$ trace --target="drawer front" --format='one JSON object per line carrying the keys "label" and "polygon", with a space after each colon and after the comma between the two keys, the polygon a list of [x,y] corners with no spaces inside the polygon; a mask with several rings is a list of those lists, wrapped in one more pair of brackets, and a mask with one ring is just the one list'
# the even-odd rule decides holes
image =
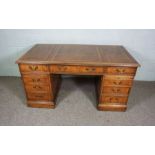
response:
{"label": "drawer front", "polygon": [[50,68],[50,72],[55,73],[79,73],[84,74],[82,73],[89,74],[102,74],[103,72],[103,67],[98,67],[82,66],[83,67],[79,66],[75,66],[59,65],[51,65]]}
{"label": "drawer front", "polygon": [[104,79],[107,80],[133,80],[134,78],[134,76],[118,75],[104,75]]}
{"label": "drawer front", "polygon": [[50,81],[49,76],[47,75],[40,75],[36,76],[34,75],[26,76],[28,75],[23,75],[23,79],[24,83],[29,83],[33,84],[40,83],[49,83]]}
{"label": "drawer front", "polygon": [[136,68],[129,67],[131,68],[127,67],[108,67],[107,69],[107,73],[114,74],[135,74],[136,70]]}
{"label": "drawer front", "polygon": [[27,97],[29,101],[30,100],[35,101],[33,100],[42,101],[49,101],[51,98],[49,93],[27,93]]}
{"label": "drawer front", "polygon": [[103,67],[96,67],[82,66],[84,67],[80,67],[80,72],[85,73],[91,73],[89,74],[93,73],[95,74],[98,73],[103,73]]}
{"label": "drawer front", "polygon": [[26,64],[20,64],[20,71],[23,72],[48,72],[48,66],[46,65],[40,65]]}
{"label": "drawer front", "polygon": [[116,94],[114,93],[119,94],[128,94],[130,90],[130,88],[126,87],[104,87],[102,93],[112,93]]}
{"label": "drawer front", "polygon": [[104,80],[103,85],[106,86],[118,86],[116,87],[121,86],[131,86],[133,82],[132,80]]}
{"label": "drawer front", "polygon": [[77,66],[73,66],[59,65],[51,65],[50,68],[50,72],[55,73],[66,73],[64,72],[69,73],[67,72],[71,73],[74,73],[79,72],[79,67]]}
{"label": "drawer front", "polygon": [[28,93],[29,92],[37,92],[35,91],[42,92],[49,92],[50,91],[50,87],[47,85],[33,84],[35,85],[30,84],[26,84],[25,87]]}
{"label": "drawer front", "polygon": [[101,96],[101,102],[114,103],[125,103],[123,104],[127,103],[128,99],[128,97],[112,96]]}

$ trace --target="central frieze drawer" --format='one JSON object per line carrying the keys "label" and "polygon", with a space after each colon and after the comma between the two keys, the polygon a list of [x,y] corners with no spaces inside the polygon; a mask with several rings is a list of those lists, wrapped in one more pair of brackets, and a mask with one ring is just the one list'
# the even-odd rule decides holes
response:
{"label": "central frieze drawer", "polygon": [[74,66],[60,65],[51,65],[50,68],[50,72],[55,73],[66,73],[64,72],[69,73],[74,73],[79,72],[79,67],[78,66]]}
{"label": "central frieze drawer", "polygon": [[87,66],[84,66],[80,67],[81,74],[82,73],[97,73],[95,74],[99,73],[103,73],[103,67],[95,67]]}
{"label": "central frieze drawer", "polygon": [[55,73],[79,73],[83,74],[84,73],[91,74],[95,73],[94,74],[100,73],[98,74],[102,74],[103,72],[103,67],[99,67],[83,66],[76,66],[60,65],[51,65],[50,68],[50,72]]}

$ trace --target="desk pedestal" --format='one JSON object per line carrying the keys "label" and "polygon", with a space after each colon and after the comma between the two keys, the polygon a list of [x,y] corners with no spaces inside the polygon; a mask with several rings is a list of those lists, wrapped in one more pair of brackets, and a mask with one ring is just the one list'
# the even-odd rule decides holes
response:
{"label": "desk pedestal", "polygon": [[57,96],[61,81],[61,74],[65,74],[86,75],[96,75],[98,78],[97,85],[97,89],[98,103],[97,108],[98,110],[109,111],[125,111],[127,108],[127,104],[129,95],[132,85],[135,73],[136,73],[136,68],[134,67],[100,67],[102,66],[97,67],[93,66],[94,67],[86,66],[74,66],[52,65],[24,64],[20,64],[19,66],[21,74],[25,89],[27,100],[28,106],[32,107],[43,108],[55,108],[55,106],[56,96]]}

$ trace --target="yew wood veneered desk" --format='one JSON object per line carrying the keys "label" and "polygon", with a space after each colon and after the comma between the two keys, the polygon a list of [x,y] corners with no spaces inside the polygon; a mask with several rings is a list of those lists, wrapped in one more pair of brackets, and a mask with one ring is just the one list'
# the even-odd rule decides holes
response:
{"label": "yew wood veneered desk", "polygon": [[97,107],[99,110],[120,111],[125,111],[127,107],[127,103],[129,95],[137,68],[139,65],[137,61],[131,56],[123,46],[105,45],[69,45],[47,44],[37,44],[24,55],[15,62],[18,63],[26,94],[28,106],[32,107],[47,108],[54,108],[56,104],[55,103],[56,98],[59,88],[61,80],[61,74],[80,75],[94,75],[98,77],[97,88],[98,103]]}

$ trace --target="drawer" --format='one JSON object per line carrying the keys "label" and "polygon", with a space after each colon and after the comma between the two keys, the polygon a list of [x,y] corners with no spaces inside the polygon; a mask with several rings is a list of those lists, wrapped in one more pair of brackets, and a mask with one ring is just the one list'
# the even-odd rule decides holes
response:
{"label": "drawer", "polygon": [[136,68],[128,67],[108,67],[106,72],[112,74],[135,74],[136,70]]}
{"label": "drawer", "polygon": [[112,93],[116,94],[114,93],[119,94],[128,94],[130,90],[130,88],[128,87],[104,87],[102,93]]}
{"label": "drawer", "polygon": [[40,65],[26,64],[20,64],[19,67],[20,67],[20,71],[23,72],[48,72],[48,66],[46,65]]}
{"label": "drawer", "polygon": [[103,67],[94,67],[86,66],[82,66],[84,67],[80,67],[80,72],[83,73],[91,73],[89,74],[94,73],[96,73],[94,74],[99,73],[103,73]]}
{"label": "drawer", "polygon": [[27,96],[28,100],[32,100],[43,101],[48,101],[52,98],[51,97],[49,93],[27,93]]}
{"label": "drawer", "polygon": [[104,86],[118,86],[116,87],[121,86],[128,86],[126,87],[132,86],[133,80],[104,80],[103,85]]}
{"label": "drawer", "polygon": [[25,87],[28,93],[29,92],[37,92],[35,91],[44,92],[50,92],[50,87],[48,85],[34,84],[35,85],[31,84],[26,84]]}
{"label": "drawer", "polygon": [[51,65],[50,68],[50,72],[55,73],[66,73],[64,72],[69,73],[67,72],[71,73],[74,73],[79,72],[79,66],[74,66],[60,65]]}
{"label": "drawer", "polygon": [[37,75],[39,76],[35,75],[24,75],[22,76],[23,78],[24,83],[29,83],[33,84],[40,83],[49,83],[50,81],[50,79],[48,75]]}
{"label": "drawer", "polygon": [[107,80],[133,80],[134,78],[134,76],[118,75],[104,75],[104,79]]}
{"label": "drawer", "polygon": [[128,99],[128,97],[114,96],[101,96],[101,102],[114,103],[127,103]]}
{"label": "drawer", "polygon": [[51,65],[50,68],[50,72],[55,73],[82,73],[80,74],[85,73],[91,74],[95,74],[99,73],[97,74],[102,74],[103,72],[103,67],[93,67],[87,66],[89,67],[84,66],[80,67],[82,66],[76,66],[60,65]]}

